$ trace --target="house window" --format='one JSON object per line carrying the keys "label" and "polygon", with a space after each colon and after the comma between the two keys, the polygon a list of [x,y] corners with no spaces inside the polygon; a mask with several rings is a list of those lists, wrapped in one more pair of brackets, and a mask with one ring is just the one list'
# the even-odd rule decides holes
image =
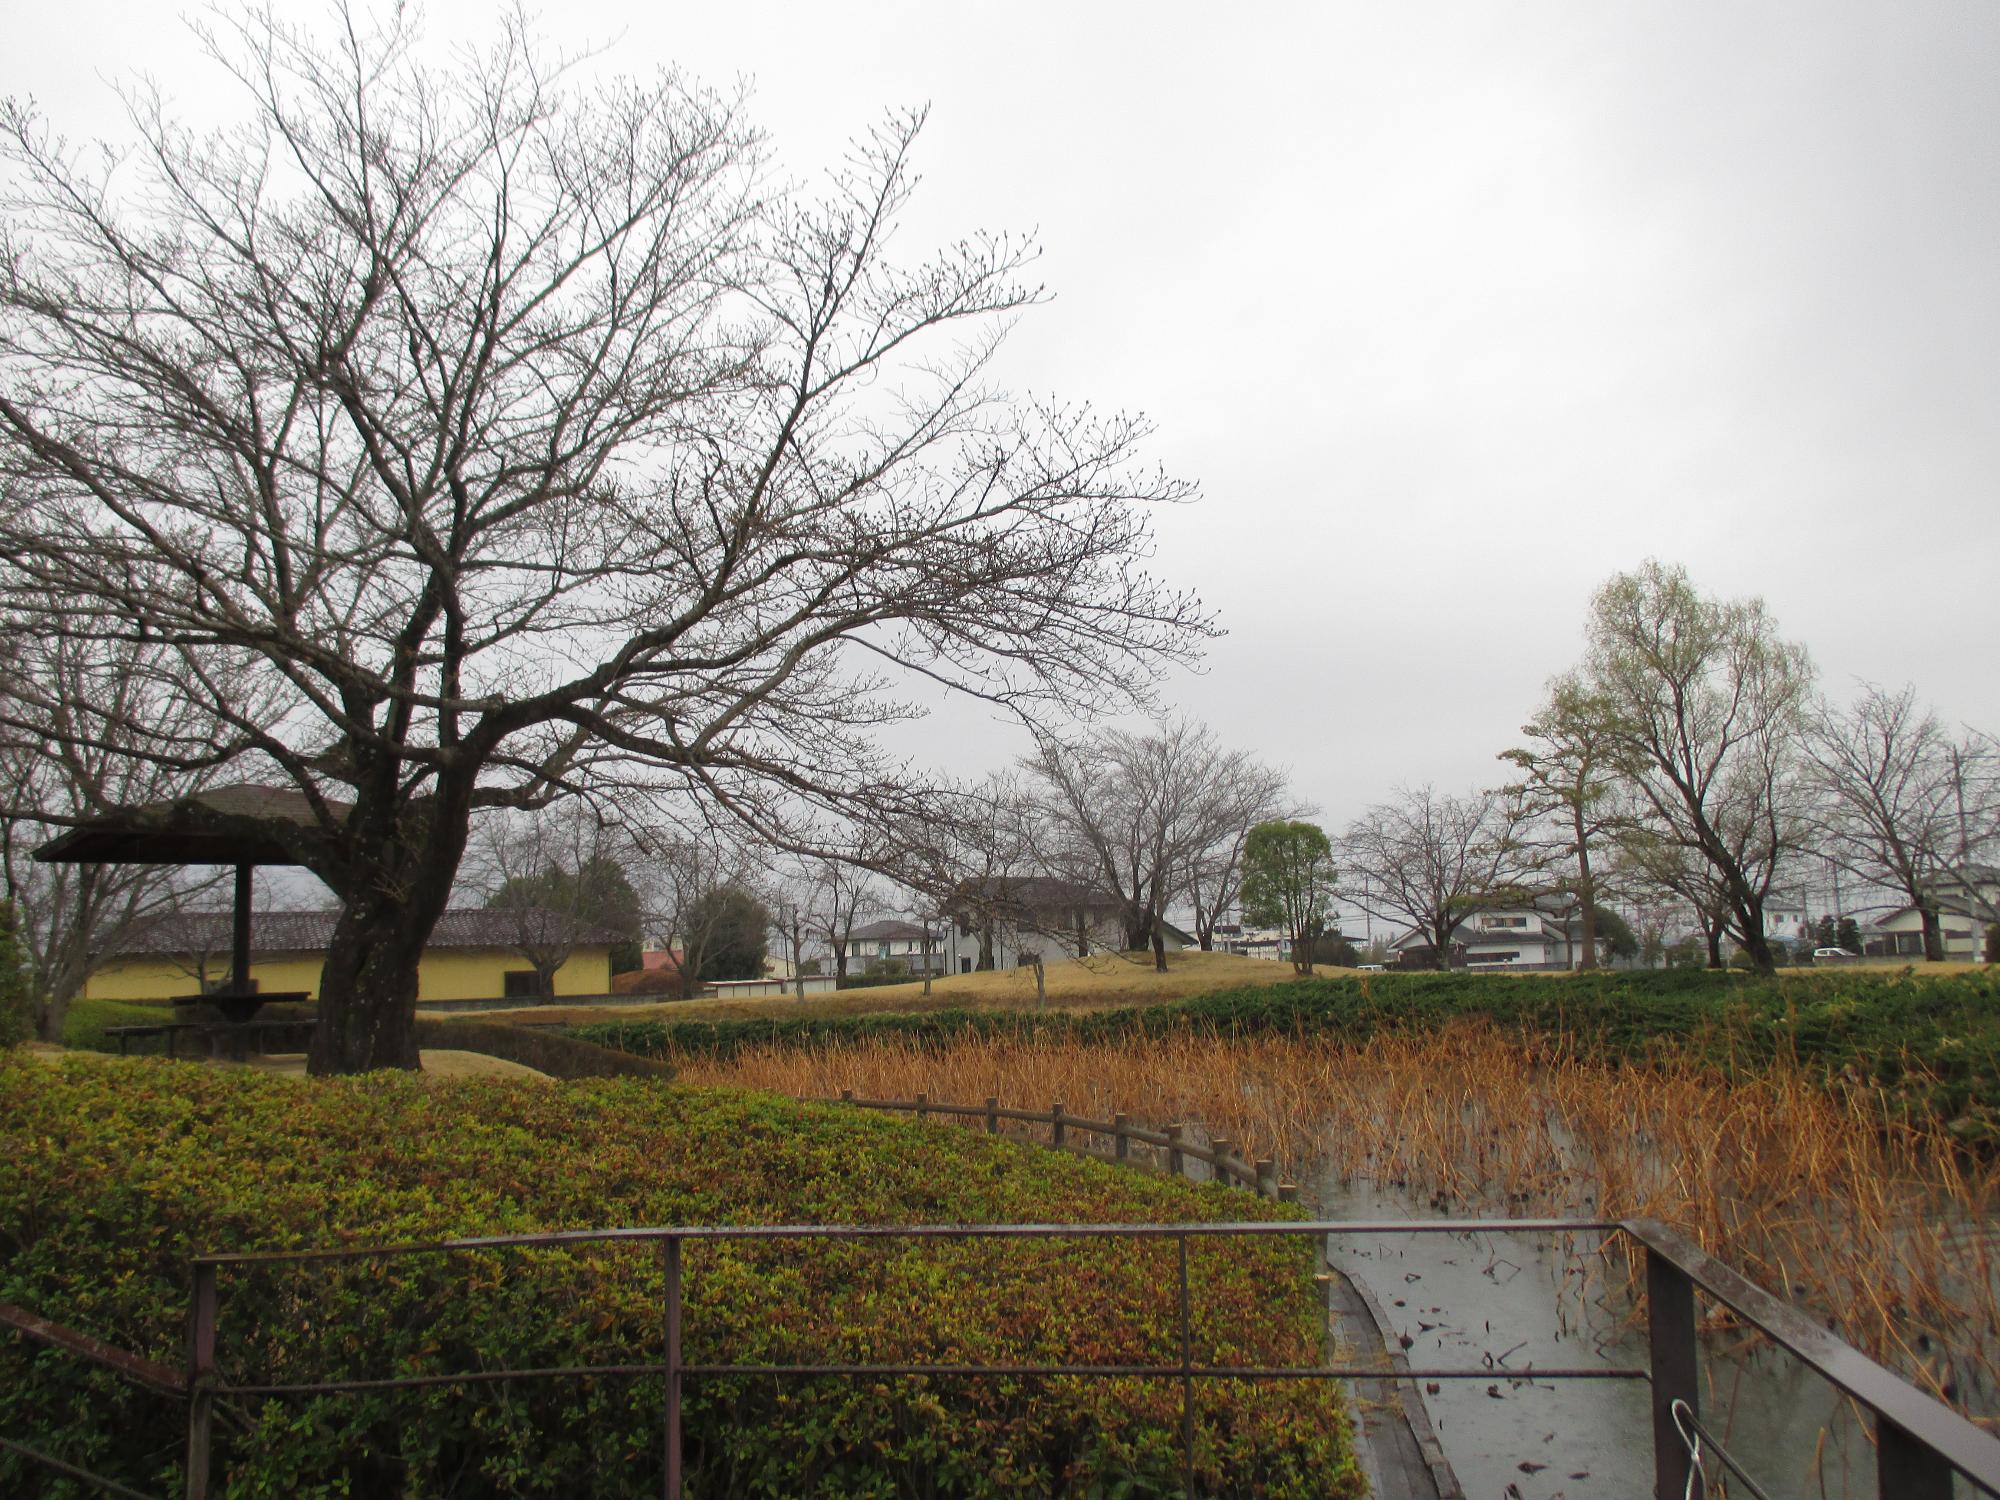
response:
{"label": "house window", "polygon": [[503,997],[512,999],[542,998],[542,992],[539,975],[533,970],[511,970],[503,973]]}
{"label": "house window", "polygon": [[1484,919],[1483,926],[1490,929],[1494,928],[1511,929],[1525,928],[1527,924],[1527,917],[1488,917]]}
{"label": "house window", "polygon": [[877,957],[883,959],[890,957],[890,942],[887,940],[881,940],[878,945],[878,950]]}

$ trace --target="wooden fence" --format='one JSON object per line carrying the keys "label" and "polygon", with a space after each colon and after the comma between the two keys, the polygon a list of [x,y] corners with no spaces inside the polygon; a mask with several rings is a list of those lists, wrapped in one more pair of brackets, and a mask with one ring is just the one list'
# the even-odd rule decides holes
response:
{"label": "wooden fence", "polygon": [[[1158,1132],[1133,1123],[1128,1114],[1118,1113],[1108,1122],[1069,1113],[1060,1099],[1045,1112],[1003,1107],[991,1096],[978,1106],[934,1101],[921,1092],[912,1100],[880,1100],[857,1097],[852,1090],[842,1090],[838,1102],[858,1108],[911,1113],[921,1120],[933,1116],[982,1122],[987,1134],[1001,1134],[1001,1121],[1049,1127],[1048,1145],[1099,1155],[1123,1164],[1162,1167],[1169,1175],[1193,1177],[1188,1168],[1191,1163],[1206,1164],[1210,1180],[1244,1188],[1283,1202],[1296,1202],[1297,1185],[1279,1181],[1273,1160],[1247,1161],[1235,1153],[1233,1140],[1210,1136],[1205,1145],[1189,1137],[1183,1124],[1170,1124]],[[1134,1144],[1146,1148],[1145,1157],[1134,1157]]]}

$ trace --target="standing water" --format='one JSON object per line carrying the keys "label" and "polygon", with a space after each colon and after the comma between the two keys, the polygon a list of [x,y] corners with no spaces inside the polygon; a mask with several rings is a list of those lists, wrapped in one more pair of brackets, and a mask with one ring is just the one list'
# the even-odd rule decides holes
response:
{"label": "standing water", "polygon": [[[1648,1362],[1644,1328],[1617,1268],[1597,1255],[1597,1237],[1506,1232],[1331,1236],[1326,1251],[1330,1267],[1366,1287],[1388,1322],[1387,1333],[1415,1368],[1478,1368],[1481,1378],[1419,1382],[1432,1426],[1469,1500],[1578,1500],[1649,1495],[1653,1473],[1649,1387],[1638,1379],[1540,1379],[1536,1368],[1593,1369],[1644,1368]],[[1703,1421],[1774,1497],[1873,1500],[1873,1455],[1859,1424],[1829,1386],[1763,1339],[1734,1330],[1703,1334]],[[1367,1220],[1439,1217],[1438,1211],[1415,1194],[1327,1174],[1312,1187],[1323,1218]]]}

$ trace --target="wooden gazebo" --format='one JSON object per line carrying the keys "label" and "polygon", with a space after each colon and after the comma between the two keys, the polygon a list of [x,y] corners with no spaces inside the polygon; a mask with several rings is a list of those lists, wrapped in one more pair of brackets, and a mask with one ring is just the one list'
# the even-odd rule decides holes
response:
{"label": "wooden gazebo", "polygon": [[[251,976],[253,870],[260,865],[297,865],[301,862],[267,828],[273,821],[319,827],[321,820],[310,798],[293,788],[242,783],[215,787],[181,799],[134,805],[80,823],[35,851],[35,860],[54,863],[118,864],[229,865],[235,869],[231,972],[223,989],[197,996],[173,997],[177,1005],[208,1002],[228,1021],[246,1021],[267,1001],[305,1001],[306,993],[258,994]],[[344,817],[349,804],[326,799],[328,810]]]}

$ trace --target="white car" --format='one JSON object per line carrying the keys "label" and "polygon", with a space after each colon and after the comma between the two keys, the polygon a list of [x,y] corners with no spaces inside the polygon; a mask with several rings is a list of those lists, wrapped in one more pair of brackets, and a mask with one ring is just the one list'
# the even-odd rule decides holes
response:
{"label": "white car", "polygon": [[1815,964],[1824,963],[1838,963],[1856,961],[1860,956],[1841,947],[1819,947],[1813,951],[1812,960]]}

